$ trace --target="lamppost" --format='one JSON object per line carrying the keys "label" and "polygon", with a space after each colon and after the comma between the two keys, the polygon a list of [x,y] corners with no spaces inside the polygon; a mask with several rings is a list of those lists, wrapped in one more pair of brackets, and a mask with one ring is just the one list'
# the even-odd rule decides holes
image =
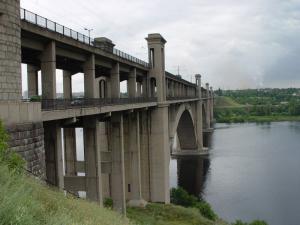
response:
{"label": "lamppost", "polygon": [[84,30],[88,31],[89,43],[91,43],[91,39],[90,36],[92,30],[93,32],[93,29],[84,28]]}

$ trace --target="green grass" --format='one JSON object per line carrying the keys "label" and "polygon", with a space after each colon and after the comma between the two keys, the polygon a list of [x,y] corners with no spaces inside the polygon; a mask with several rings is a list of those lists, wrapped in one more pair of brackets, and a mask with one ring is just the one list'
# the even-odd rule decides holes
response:
{"label": "green grass", "polygon": [[218,96],[217,98],[216,96],[215,103],[215,107],[218,108],[223,108],[240,107],[244,107],[244,106],[238,103],[231,98],[230,97],[222,96]]}
{"label": "green grass", "polygon": [[116,225],[127,224],[131,224],[128,219],[125,218],[119,214],[105,208],[100,208],[97,204],[75,198],[72,196],[67,196],[53,188],[50,188],[39,181],[35,179],[22,174],[12,173],[5,164],[0,164],[0,224],[3,225],[9,224],[18,225],[70,225],[78,225],[101,224],[105,225],[112,224]]}
{"label": "green grass", "polygon": [[300,121],[300,116],[293,116],[283,115],[265,116],[241,116],[237,115],[237,116],[224,117],[220,119],[217,119],[217,122],[220,123],[234,123],[251,122],[271,122],[290,121]]}
{"label": "green grass", "polygon": [[170,204],[166,205],[162,204],[153,203],[146,205],[146,208],[128,208],[127,215],[131,220],[135,221],[139,224],[144,225],[229,225],[221,220],[213,221],[209,220],[205,218],[201,215],[197,209],[193,208],[186,208],[181,206],[177,206]]}

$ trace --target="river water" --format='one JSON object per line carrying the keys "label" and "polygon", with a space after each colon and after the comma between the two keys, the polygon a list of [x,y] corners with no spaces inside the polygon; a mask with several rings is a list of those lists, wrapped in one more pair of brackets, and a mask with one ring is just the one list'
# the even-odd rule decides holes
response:
{"label": "river water", "polygon": [[190,159],[186,158],[172,159],[170,165],[171,174],[170,183],[173,188],[179,185],[185,188],[191,193],[202,196],[205,200],[209,202],[220,217],[230,222],[240,219],[247,221],[251,221],[255,219],[262,219],[268,222],[269,225],[300,225],[300,122],[275,122],[259,124],[254,123],[236,124],[227,125],[223,124],[216,124],[212,139],[210,154],[207,159]]}

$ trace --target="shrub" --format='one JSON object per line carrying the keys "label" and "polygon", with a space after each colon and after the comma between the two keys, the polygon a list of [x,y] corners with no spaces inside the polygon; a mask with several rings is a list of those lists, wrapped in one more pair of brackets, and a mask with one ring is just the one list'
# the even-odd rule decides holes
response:
{"label": "shrub", "polygon": [[198,209],[199,209],[199,211],[202,215],[203,216],[207,218],[208,219],[215,221],[217,218],[217,216],[210,205],[210,204],[204,201],[201,201],[197,203],[195,207]]}
{"label": "shrub", "polygon": [[171,191],[171,203],[175,204],[176,205],[180,205],[186,207],[191,207],[195,206],[197,202],[197,198],[193,196],[188,194],[184,189],[179,187],[180,188],[172,188]]}
{"label": "shrub", "polygon": [[8,136],[5,130],[4,129],[2,122],[0,120],[0,162],[6,164],[10,170],[16,173],[21,173],[23,170],[25,163],[25,162],[17,153],[13,152],[8,149],[8,143],[7,145],[8,140]]}
{"label": "shrub", "polygon": [[41,96],[37,96],[39,95],[36,96],[32,96],[30,99],[30,101],[35,102],[36,101],[40,101],[41,100]]}
{"label": "shrub", "polygon": [[103,202],[104,207],[112,209],[113,207],[113,200],[110,198],[105,198]]}
{"label": "shrub", "polygon": [[250,223],[243,222],[240,220],[235,221],[237,222],[232,223],[232,225],[268,225],[265,221],[257,220],[255,220]]}

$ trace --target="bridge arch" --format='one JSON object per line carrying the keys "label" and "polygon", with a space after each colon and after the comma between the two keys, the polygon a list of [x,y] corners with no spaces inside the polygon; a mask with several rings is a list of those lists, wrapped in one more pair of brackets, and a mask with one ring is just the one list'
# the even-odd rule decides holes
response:
{"label": "bridge arch", "polygon": [[[170,141],[171,151],[176,151],[173,146],[177,143],[179,144],[180,150],[193,150],[197,148],[197,141],[196,136],[197,138],[195,127],[195,121],[193,112],[192,107],[188,104],[181,104],[177,110],[175,110],[175,114],[171,115],[172,122],[170,134]],[[178,138],[178,142],[177,142],[177,138]]]}

